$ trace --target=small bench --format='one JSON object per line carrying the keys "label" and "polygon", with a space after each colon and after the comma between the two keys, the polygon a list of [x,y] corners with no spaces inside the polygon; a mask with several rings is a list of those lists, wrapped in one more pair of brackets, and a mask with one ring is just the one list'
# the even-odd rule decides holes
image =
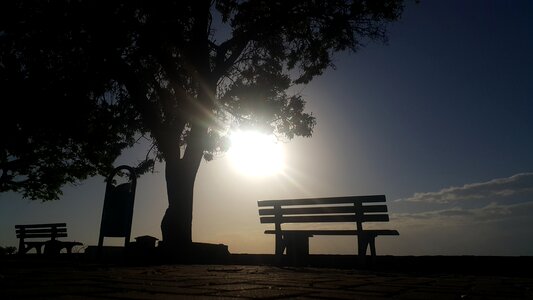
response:
{"label": "small bench", "polygon": [[[370,245],[371,256],[376,256],[375,243],[375,237],[383,235],[399,235],[398,230],[374,229],[363,229],[363,223],[370,222],[388,222],[387,206],[383,204],[386,200],[384,195],[374,195],[370,196],[360,196],[325,198],[294,199],[284,200],[266,200],[258,201],[260,221],[263,224],[274,224],[275,230],[266,230],[264,234],[276,234],[276,243],[275,254],[281,257],[286,249],[288,256],[307,256],[309,252],[309,237],[317,235],[354,235],[358,237],[358,255],[364,257]],[[354,223],[354,230],[329,230],[325,229],[293,230],[282,230],[281,225],[285,223],[348,223]]]}
{"label": "small bench", "polygon": [[[19,238],[19,247],[18,254],[25,254],[33,248],[35,248],[38,254],[42,254],[42,247],[45,246],[44,253],[47,254],[59,254],[62,249],[66,249],[67,253],[72,253],[72,248],[75,246],[84,244],[77,242],[70,242],[58,241],[57,238],[63,237],[67,237],[67,232],[66,223],[53,223],[49,224],[39,224],[19,225],[15,225],[17,238]],[[51,239],[44,241],[26,241],[26,239]]]}

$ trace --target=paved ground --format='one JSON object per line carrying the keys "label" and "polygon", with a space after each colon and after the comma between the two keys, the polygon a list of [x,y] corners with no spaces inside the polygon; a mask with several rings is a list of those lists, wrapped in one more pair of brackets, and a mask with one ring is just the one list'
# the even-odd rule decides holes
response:
{"label": "paved ground", "polygon": [[167,265],[136,267],[113,267],[100,265],[63,263],[56,265],[46,264],[25,265],[21,267],[9,264],[0,267],[0,299],[197,299],[227,299],[231,298],[250,299],[434,299],[533,299],[533,278],[513,277],[433,274],[429,275],[393,273],[317,268],[284,268],[268,266],[216,265]]}

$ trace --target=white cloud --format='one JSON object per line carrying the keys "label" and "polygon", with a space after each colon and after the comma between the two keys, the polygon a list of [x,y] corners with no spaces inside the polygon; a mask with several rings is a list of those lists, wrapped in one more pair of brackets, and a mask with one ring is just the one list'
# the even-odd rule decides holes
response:
{"label": "white cloud", "polygon": [[504,205],[493,202],[485,206],[478,208],[468,209],[460,207],[455,207],[437,210],[412,213],[401,213],[391,214],[395,221],[401,223],[412,223],[418,221],[429,222],[433,222],[436,224],[455,224],[474,223],[498,221],[503,221],[508,219],[524,217],[533,219],[533,201],[523,203],[507,205]]}
{"label": "white cloud", "polygon": [[413,255],[533,255],[533,241],[527,238],[533,235],[533,173],[520,173],[507,178],[501,178],[479,183],[466,184],[460,187],[451,187],[434,192],[416,193],[411,197],[394,202],[391,217],[391,226],[400,232],[400,236],[397,242],[385,240],[384,243],[390,243],[390,248],[401,253]]}
{"label": "white cloud", "polygon": [[416,193],[404,201],[417,202],[427,202],[444,204],[470,200],[491,199],[491,201],[497,201],[504,198],[515,197],[523,198],[522,202],[533,199],[533,173],[520,173],[507,178],[500,178],[480,183],[466,184],[461,187],[451,187],[443,189],[437,192]]}

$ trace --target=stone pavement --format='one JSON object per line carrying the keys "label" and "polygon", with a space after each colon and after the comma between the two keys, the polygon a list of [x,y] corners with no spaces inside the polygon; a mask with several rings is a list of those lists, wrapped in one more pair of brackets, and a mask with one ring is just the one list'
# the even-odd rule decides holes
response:
{"label": "stone pavement", "polygon": [[439,274],[409,274],[318,268],[231,265],[165,265],[134,267],[60,263],[56,265],[47,264],[43,265],[33,264],[20,267],[14,265],[0,266],[0,299],[195,299],[228,299],[232,298],[245,299],[429,299],[433,300],[446,299],[533,299],[533,278],[515,277],[461,275]]}

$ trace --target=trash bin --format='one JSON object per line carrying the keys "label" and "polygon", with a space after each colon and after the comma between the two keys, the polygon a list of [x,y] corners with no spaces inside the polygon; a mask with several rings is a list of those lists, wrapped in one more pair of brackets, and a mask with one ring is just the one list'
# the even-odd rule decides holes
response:
{"label": "trash bin", "polygon": [[158,239],[154,237],[146,235],[142,236],[140,236],[135,238],[137,247],[145,249],[154,248],[155,248],[156,244],[156,242]]}

